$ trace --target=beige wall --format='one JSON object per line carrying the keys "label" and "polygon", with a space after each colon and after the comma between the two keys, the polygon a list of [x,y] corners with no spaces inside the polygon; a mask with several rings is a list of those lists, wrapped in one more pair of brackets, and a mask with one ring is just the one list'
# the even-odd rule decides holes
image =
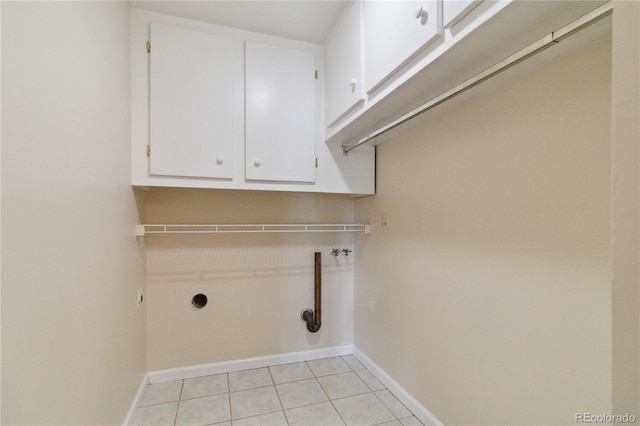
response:
{"label": "beige wall", "polygon": [[[125,3],[2,3],[2,290],[2,424],[118,424],[124,417],[144,371],[326,347],[354,342],[446,424],[573,423],[576,412],[615,413],[638,410],[638,306],[637,239],[619,238],[628,224],[637,233],[637,101],[638,5],[628,1],[614,29],[613,112],[614,195],[610,189],[610,40],[604,39],[441,114],[378,148],[378,195],[355,200],[356,221],[369,222],[385,212],[392,228],[356,237],[355,253],[349,258],[328,256],[331,247],[353,247],[353,236],[284,234],[146,237],[149,287],[143,307],[136,311],[135,290],[145,285],[139,248],[132,236],[137,211],[129,183],[129,6]],[[148,222],[340,222],[353,220],[353,201],[345,196],[303,194],[155,189],[137,199]],[[298,314],[312,304],[313,251],[323,251],[324,324],[319,334],[308,334]],[[189,303],[196,291],[209,295],[209,306],[196,312]],[[618,122],[618,113],[631,111],[636,116]],[[616,177],[632,185],[616,185]]]}
{"label": "beige wall", "polygon": [[138,214],[130,184],[129,5],[125,2],[2,2],[2,376],[2,424],[117,424],[123,422],[145,371],[145,309],[136,310],[135,291],[144,285],[143,262],[133,233]]}
{"label": "beige wall", "polygon": [[613,185],[612,209],[613,221],[612,231],[613,275],[613,412],[618,413],[631,413],[640,418],[640,244],[640,159],[639,155],[640,133],[640,3],[636,1],[614,1],[612,107]]}
{"label": "beige wall", "polygon": [[[1,281],[2,283],[1,274],[1,261],[2,257],[1,252],[1,243],[0,245],[0,384],[2,380],[2,364],[1,360],[2,346],[1,332],[2,316],[2,307],[1,298],[2,292]],[[0,224],[2,219],[1,210],[2,212],[1,205],[2,204],[1,189],[2,176],[1,169],[1,148],[2,144],[1,131],[2,126],[1,121],[1,117],[2,115],[0,111]],[[0,423],[2,418],[2,391],[1,393],[2,386],[0,385]],[[1,16],[2,5],[0,1],[0,47],[1,45],[1,33],[2,35],[1,24],[2,21]],[[0,55],[0,81],[1,79],[2,72],[1,63],[1,53]],[[2,99],[1,90],[1,84],[0,87],[0,104]],[[1,241],[1,225],[0,227],[0,243]]]}
{"label": "beige wall", "polygon": [[[377,363],[445,424],[573,424],[576,412],[611,413],[611,381],[610,126],[610,40],[608,36],[437,115],[377,147],[377,195],[355,201],[355,220],[373,222],[376,228],[372,234],[355,239],[358,256],[355,273],[355,345]],[[389,216],[390,230],[381,230],[376,224],[381,213]]]}
{"label": "beige wall", "polygon": [[[349,234],[276,234],[163,235],[146,237],[148,293],[148,370],[155,370],[317,349],[353,343],[353,264],[358,255],[334,257],[329,254],[331,248],[353,247],[353,236]],[[352,222],[353,204],[350,196],[274,192],[171,189],[153,188],[148,196],[146,213],[148,223],[331,223]],[[313,307],[314,255],[316,251],[322,252],[322,326],[319,332],[311,335],[299,315],[304,308]],[[198,292],[208,296],[208,304],[199,311],[192,307],[191,300]]]}

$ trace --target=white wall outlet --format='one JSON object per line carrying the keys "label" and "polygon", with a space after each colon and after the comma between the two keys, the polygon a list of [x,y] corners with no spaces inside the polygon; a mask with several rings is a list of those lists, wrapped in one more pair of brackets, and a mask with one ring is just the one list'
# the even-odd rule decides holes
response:
{"label": "white wall outlet", "polygon": [[382,215],[381,213],[380,223],[380,227],[385,230],[389,230],[390,228],[390,221],[388,213],[383,213]]}
{"label": "white wall outlet", "polygon": [[371,221],[372,229],[373,231],[378,230],[390,230],[390,217],[388,212],[378,212],[374,214],[374,215]]}
{"label": "white wall outlet", "polygon": [[139,308],[143,301],[143,292],[142,288],[141,288],[137,290],[136,296],[137,308]]}

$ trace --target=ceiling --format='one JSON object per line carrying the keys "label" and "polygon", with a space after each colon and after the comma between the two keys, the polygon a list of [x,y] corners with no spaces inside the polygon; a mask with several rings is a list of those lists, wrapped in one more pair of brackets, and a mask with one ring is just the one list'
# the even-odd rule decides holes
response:
{"label": "ceiling", "polygon": [[164,1],[156,0],[130,0],[132,7],[189,19],[292,39],[318,44],[323,44],[349,1],[319,0],[298,0],[280,1],[264,0],[260,1],[252,0],[207,0],[203,1],[175,0]]}

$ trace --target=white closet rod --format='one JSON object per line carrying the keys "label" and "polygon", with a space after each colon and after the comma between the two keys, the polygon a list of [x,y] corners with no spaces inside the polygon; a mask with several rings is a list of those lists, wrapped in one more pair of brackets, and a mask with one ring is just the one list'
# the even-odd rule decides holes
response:
{"label": "white closet rod", "polygon": [[136,226],[136,236],[143,236],[149,234],[201,234],[224,233],[270,233],[333,232],[362,232],[369,233],[369,225],[363,224],[140,224]]}
{"label": "white closet rod", "polygon": [[343,145],[343,151],[347,153],[354,149],[367,143],[379,136],[397,127],[421,114],[434,108],[444,103],[462,93],[491,78],[562,40],[605,17],[611,13],[613,6],[611,1],[567,25],[533,43],[491,67],[483,71],[428,102],[375,131],[364,138],[349,145]]}

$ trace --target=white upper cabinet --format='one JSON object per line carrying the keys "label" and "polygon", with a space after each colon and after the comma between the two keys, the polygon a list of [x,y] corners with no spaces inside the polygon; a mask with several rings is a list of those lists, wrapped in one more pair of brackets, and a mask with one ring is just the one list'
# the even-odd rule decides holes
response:
{"label": "white upper cabinet", "polygon": [[246,162],[245,171],[247,180],[258,180],[300,182],[315,182],[315,140],[316,68],[314,55],[310,52],[251,42],[247,42],[245,47],[246,115]]}
{"label": "white upper cabinet", "polygon": [[325,116],[326,124],[330,125],[355,106],[363,101],[364,97],[362,67],[362,32],[361,23],[362,1],[355,1],[348,6],[330,36],[325,46]]}
{"label": "white upper cabinet", "polygon": [[371,146],[345,156],[340,145],[324,143],[324,50],[322,45],[287,39],[133,8],[131,29],[132,143],[132,185],[144,187],[172,187],[311,192],[363,195],[375,193],[375,149]]}
{"label": "white upper cabinet", "polygon": [[445,28],[451,28],[463,18],[472,10],[482,2],[482,0],[444,0],[443,5],[443,22]]}
{"label": "white upper cabinet", "polygon": [[[607,0],[576,1],[458,0],[430,0],[420,1],[390,0],[363,0],[362,24],[364,37],[364,71],[365,97],[354,107],[345,102],[340,103],[340,97],[331,82],[331,55],[334,39],[330,38],[326,47],[327,77],[325,96],[327,115],[325,126],[325,143],[352,147],[360,142],[370,140],[371,135],[379,135],[419,108],[425,108],[457,86],[465,86],[470,79],[484,72],[524,48],[542,39],[547,39],[568,24],[592,12],[607,13]],[[334,31],[339,34],[341,22]],[[350,155],[361,148],[348,151]],[[359,37],[351,35],[356,43]],[[376,137],[374,143],[384,139]],[[343,40],[340,45],[348,46]]]}
{"label": "white upper cabinet", "polygon": [[234,158],[234,146],[242,142],[243,48],[242,41],[216,35],[159,24],[151,24],[150,29],[151,51],[149,61],[149,142],[150,148],[149,171],[151,175],[229,179],[233,178]]}
{"label": "white upper cabinet", "polygon": [[551,34],[568,23],[605,4],[606,0],[579,1],[387,0],[357,0],[344,2],[344,11],[328,37],[325,46],[252,32],[249,27],[233,28],[133,8],[131,33],[132,137],[132,185],[340,193],[363,195],[375,193],[375,147],[361,146],[345,154],[342,147],[362,141],[402,117],[498,63],[524,47]]}
{"label": "white upper cabinet", "polygon": [[366,92],[370,94],[394,73],[442,35],[443,29],[441,17],[442,0],[404,1],[383,1],[373,0],[364,2],[365,65]]}

